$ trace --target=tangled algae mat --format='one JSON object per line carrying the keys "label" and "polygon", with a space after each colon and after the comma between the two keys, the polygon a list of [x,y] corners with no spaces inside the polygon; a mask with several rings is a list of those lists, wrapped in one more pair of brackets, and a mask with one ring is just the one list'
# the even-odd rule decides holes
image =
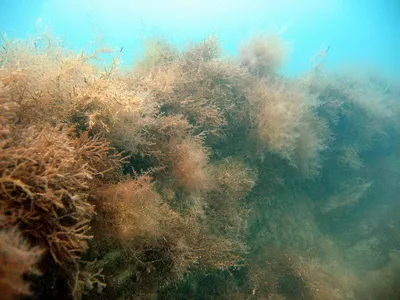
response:
{"label": "tangled algae mat", "polygon": [[42,36],[26,41],[2,39],[0,54],[0,288],[3,299],[246,299],[400,299],[400,203],[398,198],[400,173],[400,84],[374,72],[359,74],[326,70],[323,55],[316,57],[314,66],[308,73],[296,78],[286,78],[278,72],[285,60],[288,47],[280,37],[272,34],[255,36],[242,44],[237,58],[226,57],[214,36],[179,51],[163,39],[153,39],[146,43],[143,57],[131,68],[120,66],[121,52],[100,49],[92,53],[76,53],[64,48],[56,39]]}

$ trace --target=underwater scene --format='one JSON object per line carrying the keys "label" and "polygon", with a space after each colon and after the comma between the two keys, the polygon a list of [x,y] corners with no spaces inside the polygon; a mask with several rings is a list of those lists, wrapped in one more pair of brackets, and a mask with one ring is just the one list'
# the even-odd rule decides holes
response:
{"label": "underwater scene", "polygon": [[313,0],[219,0],[112,1],[102,0],[0,0],[0,299],[110,299],[333,300],[400,300],[400,2],[396,0],[369,1]]}

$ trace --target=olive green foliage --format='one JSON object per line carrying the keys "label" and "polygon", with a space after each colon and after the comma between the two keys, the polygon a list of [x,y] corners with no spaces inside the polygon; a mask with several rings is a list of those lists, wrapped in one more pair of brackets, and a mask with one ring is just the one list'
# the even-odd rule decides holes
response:
{"label": "olive green foliage", "polygon": [[329,140],[330,133],[324,121],[315,114],[315,110],[318,104],[317,99],[305,89],[295,83],[272,79],[268,81],[260,80],[253,84],[249,90],[248,97],[252,105],[252,109],[251,113],[256,121],[255,135],[257,138],[257,146],[256,150],[262,155],[267,151],[277,154],[302,171],[305,176],[312,176],[316,175],[320,167],[320,153],[325,149],[327,140]]}
{"label": "olive green foliage", "polygon": [[289,47],[282,39],[281,37],[274,33],[270,33],[268,34],[259,34],[251,38],[251,39],[241,46],[240,51],[240,61],[243,66],[249,69],[252,74],[258,77],[266,77],[274,75],[283,64],[286,58]]}
{"label": "olive green foliage", "polygon": [[[241,103],[244,101],[242,88],[248,76],[246,69],[242,68],[237,64],[232,62],[227,58],[220,56],[221,51],[217,38],[211,37],[201,43],[192,45],[173,59],[163,60],[157,64],[155,68],[132,75],[131,85],[137,92],[150,94],[161,111],[167,115],[183,115],[194,127],[195,132],[204,134],[208,137],[218,137],[225,134],[224,130],[230,130],[230,122],[239,122],[243,119]],[[163,47],[158,51],[170,51]],[[162,57],[167,54],[158,53]],[[145,61],[152,58],[144,57]]]}
{"label": "olive green foliage", "polygon": [[[279,35],[258,35],[242,44],[237,58],[227,57],[214,36],[180,50],[161,38],[145,43],[143,55],[130,70],[120,66],[121,53],[104,48],[91,53],[73,53],[52,37],[38,36],[28,42],[3,37],[0,53],[0,286],[10,300],[23,295],[39,298],[142,299],[395,299],[400,296],[398,285],[400,234],[398,193],[400,165],[399,85],[377,74],[331,73],[324,68],[324,59],[303,77],[288,79],[278,74],[289,50]],[[108,53],[112,62],[106,65],[100,58]]]}
{"label": "olive green foliage", "polygon": [[[137,178],[106,187],[99,191],[97,204],[99,216],[94,226],[107,229],[107,232],[100,232],[98,238],[104,241],[104,244],[110,243],[108,249],[111,253],[104,252],[97,263],[104,267],[108,285],[107,292],[114,297],[124,295],[125,298],[130,294],[155,293],[158,287],[171,281],[179,279],[192,268],[205,269],[222,269],[234,266],[237,264],[241,250],[237,242],[213,234],[193,216],[188,215],[184,216],[174,211],[165,203],[157,192],[148,175],[143,175]],[[131,252],[132,256],[121,253],[126,251]],[[109,255],[116,256],[115,261]],[[134,277],[134,282],[128,279]],[[124,266],[119,267],[122,261]]]}
{"label": "olive green foliage", "polygon": [[226,159],[213,165],[211,169],[211,174],[214,184],[214,188],[206,194],[205,200],[206,204],[205,212],[209,221],[213,223],[212,228],[218,232],[229,235],[233,237],[237,236],[244,235],[246,231],[246,221],[248,218],[250,206],[243,201],[245,197],[252,189],[255,184],[256,175],[245,166],[243,162],[230,158]]}

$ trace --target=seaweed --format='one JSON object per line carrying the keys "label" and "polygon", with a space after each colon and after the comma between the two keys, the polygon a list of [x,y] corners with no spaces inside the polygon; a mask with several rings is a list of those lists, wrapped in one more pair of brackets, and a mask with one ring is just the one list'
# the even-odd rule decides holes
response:
{"label": "seaweed", "polygon": [[[145,46],[143,57],[136,61],[133,68],[125,68],[120,63],[122,52],[103,48],[90,53],[77,53],[65,48],[61,42],[48,36],[39,36],[30,41],[3,38],[0,53],[0,177],[1,250],[0,285],[7,297],[113,299],[366,299],[398,297],[398,251],[400,247],[397,194],[399,190],[399,90],[396,84],[378,74],[362,75],[330,73],[325,67],[326,50],[312,70],[303,76],[289,79],[278,73],[289,48],[278,35],[258,35],[243,44],[236,59],[225,54],[216,36],[180,49],[162,39],[154,39]],[[110,56],[109,65],[102,59],[105,54]]]}

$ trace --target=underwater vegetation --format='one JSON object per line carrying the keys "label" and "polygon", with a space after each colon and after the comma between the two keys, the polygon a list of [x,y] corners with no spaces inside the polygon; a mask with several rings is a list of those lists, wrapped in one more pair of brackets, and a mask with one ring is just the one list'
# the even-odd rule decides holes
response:
{"label": "underwater vegetation", "polygon": [[[288,45],[276,34],[254,36],[240,46],[238,58],[224,55],[216,36],[179,50],[163,39],[152,39],[145,44],[143,57],[130,68],[120,67],[121,52],[99,49],[91,53],[69,51],[55,38],[37,36],[30,40],[2,39],[0,53],[0,288],[3,299],[192,299],[400,299],[400,203],[398,198],[400,183],[400,83],[376,73],[358,74],[326,70],[323,62],[298,78],[286,78],[279,73],[289,51]],[[112,56],[110,64],[103,61],[104,55]]]}

